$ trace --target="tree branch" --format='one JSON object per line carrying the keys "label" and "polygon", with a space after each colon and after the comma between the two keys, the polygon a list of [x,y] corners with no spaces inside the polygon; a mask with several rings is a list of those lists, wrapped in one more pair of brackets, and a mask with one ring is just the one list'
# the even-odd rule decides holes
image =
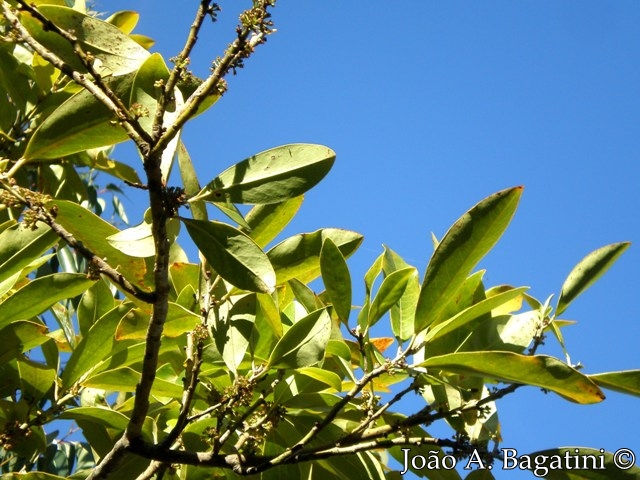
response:
{"label": "tree branch", "polygon": [[183,48],[174,61],[174,66],[166,83],[162,88],[162,94],[158,100],[157,107],[152,128],[153,137],[156,142],[163,132],[163,119],[167,104],[171,101],[174,89],[178,81],[185,72],[185,67],[187,63],[191,52],[197,41],[199,32],[201,28],[206,15],[216,8],[217,5],[211,6],[211,0],[202,0],[196,14],[194,21],[191,26],[188,36]]}
{"label": "tree branch", "polygon": [[94,81],[89,80],[86,75],[75,70],[52,52],[35,40],[12,12],[6,3],[2,3],[3,13],[22,40],[47,61],[71,78],[89,92],[115,114],[127,134],[136,144],[141,151],[148,150],[152,140],[148,133],[141,127],[134,116],[130,113],[121,100],[101,79],[100,75],[96,73],[91,64],[87,59],[86,53],[82,51],[75,36],[58,27],[44,16],[35,8],[23,0],[18,0],[21,6],[41,22],[45,26],[69,41],[76,51],[80,59]]}

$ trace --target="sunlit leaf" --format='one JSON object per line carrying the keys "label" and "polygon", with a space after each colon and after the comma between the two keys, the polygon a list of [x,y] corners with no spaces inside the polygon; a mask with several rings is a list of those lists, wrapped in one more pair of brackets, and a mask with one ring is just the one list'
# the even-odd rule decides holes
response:
{"label": "sunlit leaf", "polygon": [[295,368],[313,366],[317,364],[323,359],[331,331],[331,318],[325,308],[311,313],[294,324],[284,335],[276,345],[269,359],[268,368]]}
{"label": "sunlit leaf", "polygon": [[515,211],[522,192],[521,186],[500,191],[486,198],[473,207],[455,222],[438,245],[428,265],[422,285],[416,313],[415,329],[417,333],[435,322],[441,321],[443,311],[476,264],[491,250],[506,229]]}
{"label": "sunlit leaf", "polygon": [[[68,388],[77,380],[84,375],[86,375],[95,369],[98,363],[113,353],[116,329],[122,319],[134,308],[132,304],[126,303],[117,306],[105,314],[95,322],[86,335],[80,342],[69,358],[62,374],[62,384],[63,388]],[[126,342],[120,342],[122,345]]]}
{"label": "sunlit leaf", "polygon": [[22,224],[17,224],[10,228],[4,230],[0,235],[0,282],[19,272],[58,242],[58,237],[46,224],[38,223],[38,228],[34,230]]}
{"label": "sunlit leaf", "polygon": [[604,388],[622,393],[636,396],[640,396],[640,370],[629,370],[625,371],[619,371],[588,375],[590,379],[600,386]]}
{"label": "sunlit leaf", "polygon": [[[95,388],[109,391],[120,392],[135,392],[137,385],[140,381],[140,373],[128,367],[121,367],[112,370],[108,370],[89,377],[81,383],[85,387]],[[156,378],[153,384],[151,392],[154,395],[172,398],[181,398],[183,391],[183,387],[178,383]]]}
{"label": "sunlit leaf", "polygon": [[542,355],[528,356],[508,352],[491,351],[485,352],[455,353],[431,357],[424,361],[419,366],[451,372],[464,373],[486,377],[507,383],[520,383],[539,387],[553,391],[565,398],[574,402],[584,404],[596,403],[604,400],[605,396],[595,383],[586,376],[562,362],[552,357]]}
{"label": "sunlit leaf", "polygon": [[[152,226],[146,219],[139,225],[118,232],[106,238],[107,242],[113,247],[127,255],[134,257],[152,257],[155,253],[155,246],[152,231]],[[180,223],[178,219],[174,218],[169,218],[166,223],[167,240],[172,244],[178,235],[180,227]]]}
{"label": "sunlit leaf", "polygon": [[438,338],[443,336],[485,314],[488,313],[509,301],[520,296],[523,292],[527,290],[527,287],[515,288],[493,296],[479,302],[467,308],[453,317],[437,325],[432,329],[428,331],[425,337],[425,342],[431,342]]}
{"label": "sunlit leaf", "polygon": [[41,277],[30,282],[0,303],[0,328],[3,328],[15,320],[27,320],[34,316],[42,313],[60,300],[78,296],[91,286],[94,281],[89,279],[83,274],[60,273]]}
{"label": "sunlit leaf", "polygon": [[120,11],[115,13],[108,17],[105,21],[117,27],[121,31],[126,34],[131,33],[137,24],[140,16],[139,13],[132,11]]}
{"label": "sunlit leaf", "polygon": [[[168,311],[163,330],[163,335],[169,338],[176,337],[192,330],[201,322],[200,316],[175,303],[168,302]],[[137,308],[129,312],[129,314],[123,317],[119,323],[115,335],[116,340],[128,340],[133,339],[142,340],[146,338],[151,311],[146,311],[141,308]]]}
{"label": "sunlit leaf", "polygon": [[[41,13],[60,28],[74,33],[82,50],[91,54],[95,58],[94,67],[104,75],[120,75],[128,73],[138,68],[149,55],[148,51],[143,48],[115,26],[94,16],[89,16],[70,8],[50,5],[43,5],[39,8]],[[39,21],[31,17],[27,12],[21,16],[21,21],[34,38],[76,70],[87,72],[79,58],[72,44],[61,36],[49,30]]]}
{"label": "sunlit leaf", "polygon": [[60,224],[85,246],[101,258],[105,259],[114,268],[133,284],[143,289],[147,288],[145,281],[150,280],[147,275],[147,266],[143,259],[129,256],[110,245],[106,238],[117,233],[118,229],[112,225],[83,207],[72,202],[61,200],[55,200],[50,203],[57,205],[58,212],[56,221]]}
{"label": "sunlit leaf", "polygon": [[272,266],[266,255],[255,242],[239,230],[227,224],[213,221],[210,222],[181,218],[193,240],[207,260],[220,275],[236,287],[251,291],[269,293],[274,290],[276,283],[276,276]]}
{"label": "sunlit leaf", "polygon": [[630,245],[630,242],[621,242],[602,247],[590,253],[578,263],[570,273],[563,285],[556,309],[556,315],[560,315],[564,312],[571,302],[594,283],[617,259]]}
{"label": "sunlit leaf", "polygon": [[335,152],[325,146],[309,144],[290,144],[265,151],[248,158],[229,168],[209,183],[194,199],[215,202],[227,200],[233,203],[262,204],[277,203],[300,195],[314,186],[328,173],[335,159]]}
{"label": "sunlit leaf", "polygon": [[[86,150],[116,144],[124,141],[129,138],[124,129],[119,126],[113,113],[86,90],[81,90],[66,101],[45,119],[32,136],[24,154],[25,158],[30,161],[43,160],[57,158]],[[134,72],[122,76],[105,78],[104,82],[119,98],[129,99],[134,77]]]}

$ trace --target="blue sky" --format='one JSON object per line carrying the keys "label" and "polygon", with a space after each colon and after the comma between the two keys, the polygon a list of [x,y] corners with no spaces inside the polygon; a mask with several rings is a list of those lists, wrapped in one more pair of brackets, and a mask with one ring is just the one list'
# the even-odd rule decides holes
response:
{"label": "blue sky", "polygon": [[[458,217],[483,197],[508,186],[525,185],[525,191],[512,225],[493,252],[481,263],[487,284],[530,285],[532,294],[541,299],[558,292],[566,275],[584,255],[605,244],[627,240],[635,243],[604,277],[569,308],[564,317],[580,321],[564,333],[573,362],[582,362],[587,373],[639,368],[637,273],[640,269],[638,210],[640,206],[640,2],[620,0],[616,2],[496,1],[475,2],[289,1],[280,0],[272,14],[278,30],[233,78],[229,78],[229,93],[211,110],[192,123],[182,134],[204,184],[230,165],[254,153],[289,142],[323,143],[337,151],[337,163],[327,178],[307,196],[300,213],[286,232],[290,234],[331,226],[353,229],[365,235],[365,244],[349,262],[359,292],[363,272],[386,244],[423,272],[432,250],[430,231],[441,237]],[[517,448],[521,454],[556,446],[574,445],[615,450],[626,446],[639,453],[637,399],[609,392],[605,403],[581,407],[530,388],[499,401],[504,447]],[[98,10],[133,9],[143,14],[137,31],[157,39],[154,49],[169,58],[178,52],[198,2],[98,1]],[[208,26],[192,59],[193,72],[205,76],[211,61],[232,39],[236,13],[249,2],[223,2],[219,23]],[[118,147],[115,157],[135,163],[131,150]],[[496,472],[496,479],[533,478],[524,474]],[[562,355],[551,338],[542,353]],[[136,213],[133,202],[126,207]]]}

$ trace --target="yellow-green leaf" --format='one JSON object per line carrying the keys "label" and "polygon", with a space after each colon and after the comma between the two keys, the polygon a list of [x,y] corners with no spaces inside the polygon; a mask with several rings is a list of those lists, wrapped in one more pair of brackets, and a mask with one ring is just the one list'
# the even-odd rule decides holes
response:
{"label": "yellow-green leaf", "polygon": [[573,402],[584,404],[597,403],[604,400],[605,396],[597,385],[588,377],[555,358],[543,355],[527,356],[510,352],[490,351],[483,352],[455,353],[432,357],[419,364],[418,366],[450,372],[471,374],[486,377],[508,383],[516,383],[535,386],[550,390]]}
{"label": "yellow-green leaf", "polygon": [[573,300],[594,283],[617,259],[630,245],[630,242],[622,242],[604,246],[592,252],[579,262],[570,273],[563,285],[556,309],[556,315],[561,315]]}
{"label": "yellow-green leaf", "polygon": [[415,321],[415,332],[419,332],[433,323],[443,320],[442,316],[445,309],[477,263],[490,251],[502,235],[509,223],[515,211],[522,192],[523,187],[515,187],[500,191],[482,200],[456,221],[439,243],[428,265],[422,285],[418,302]]}

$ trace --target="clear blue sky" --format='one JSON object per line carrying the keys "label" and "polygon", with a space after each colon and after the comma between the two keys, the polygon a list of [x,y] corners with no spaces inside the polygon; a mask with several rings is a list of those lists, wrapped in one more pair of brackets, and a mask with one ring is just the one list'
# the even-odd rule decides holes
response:
{"label": "clear blue sky", "polygon": [[[564,331],[573,362],[581,362],[588,373],[640,367],[638,279],[640,268],[640,197],[640,3],[634,0],[565,2],[549,1],[419,2],[279,0],[273,16],[278,30],[237,75],[229,80],[229,92],[215,107],[189,126],[183,136],[204,183],[233,163],[267,148],[291,142],[324,143],[337,151],[337,163],[325,182],[308,194],[299,216],[288,229],[289,235],[331,225],[363,232],[366,243],[349,262],[358,286],[367,267],[386,243],[423,272],[432,250],[430,231],[440,237],[461,214],[482,198],[502,188],[522,184],[526,189],[512,225],[495,250],[481,263],[488,284],[528,285],[539,299],[558,292],[565,276],[585,254],[605,244],[626,240],[635,242],[612,269],[564,314],[580,323]],[[626,446],[640,454],[638,399],[609,392],[605,403],[581,407],[530,388],[499,401],[504,447],[517,448],[520,454],[565,444],[615,450]],[[133,9],[143,13],[137,31],[157,39],[154,49],[168,58],[178,52],[197,2],[100,0],[97,9]],[[206,29],[191,65],[196,74],[206,75],[210,62],[231,41],[237,10],[251,2],[225,1],[219,23]],[[498,479],[533,478],[523,474],[495,472]],[[542,353],[562,355],[551,338]],[[126,148],[119,148],[120,160],[137,161]]]}

